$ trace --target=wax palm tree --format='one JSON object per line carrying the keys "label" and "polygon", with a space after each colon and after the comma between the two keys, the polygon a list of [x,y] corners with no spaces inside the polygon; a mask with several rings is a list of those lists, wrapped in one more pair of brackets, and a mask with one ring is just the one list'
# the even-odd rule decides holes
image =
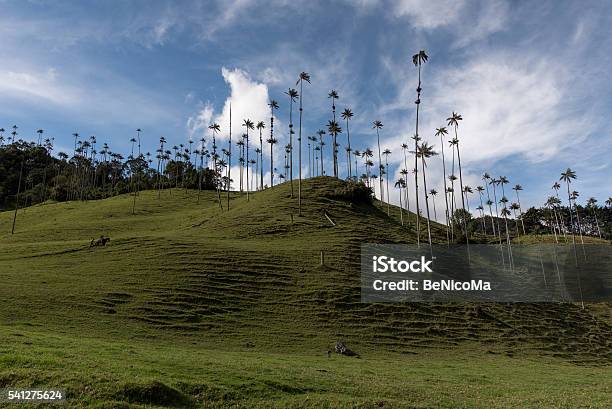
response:
{"label": "wax palm tree", "polygon": [[437,220],[437,213],[436,209],[435,198],[438,193],[438,191],[434,189],[430,189],[429,193],[432,197],[432,201],[434,210],[434,220]]}
{"label": "wax palm tree", "polygon": [[40,146],[41,146],[42,142],[42,136],[44,132],[44,130],[43,129],[39,129],[36,131],[38,135],[38,141],[37,145]]}
{"label": "wax palm tree", "polygon": [[243,120],[242,125],[247,129],[246,136],[246,174],[247,178],[246,179],[247,197],[247,201],[249,201],[249,145],[249,130],[255,130],[255,124],[250,119],[247,119]]}
{"label": "wax palm tree", "polygon": [[418,79],[416,91],[417,93],[417,97],[415,101],[416,109],[416,116],[414,140],[415,142],[415,174],[415,189],[416,207],[417,215],[416,219],[417,223],[417,246],[420,246],[420,211],[419,206],[418,183],[417,168],[418,170],[418,158],[417,154],[418,150],[419,132],[419,113],[421,100],[420,99],[422,89],[421,84],[421,67],[429,59],[424,49],[419,51],[419,52],[413,55],[412,60],[418,71]]}
{"label": "wax palm tree", "polygon": [[511,212],[507,209],[506,204],[509,200],[504,196],[500,199],[500,203],[502,203],[503,207],[501,211],[501,215],[503,216],[505,223],[505,229],[507,244],[510,263],[510,268],[513,269],[513,259],[511,246],[507,219],[511,214]]}
{"label": "wax palm tree", "polygon": [[492,185],[493,189],[496,214],[496,218],[497,230],[499,238],[500,244],[501,246],[501,232],[499,222],[499,215],[496,196],[496,187],[499,183],[498,179],[492,178],[491,178],[489,183]]}
{"label": "wax palm tree", "polygon": [[424,142],[418,146],[418,151],[415,153],[421,158],[423,185],[427,215],[427,219],[428,239],[430,248],[432,247],[429,206],[429,197],[427,189],[425,169],[426,167],[426,159],[438,154],[433,150],[433,146],[428,145],[426,142]]}
{"label": "wax palm tree", "polygon": [[[463,120],[462,116],[457,113],[453,112],[451,116],[447,120],[448,126],[454,126],[454,132],[455,136],[451,141],[456,148],[458,162],[459,174],[459,179],[460,187],[462,194],[461,193],[462,204],[462,208],[465,209],[465,202],[463,193],[462,170],[459,145],[458,132],[457,132],[459,121]],[[463,223],[466,236],[466,241],[469,250],[469,240],[465,215],[463,212]]]}
{"label": "wax palm tree", "polygon": [[599,238],[602,238],[601,233],[596,212],[597,208],[597,199],[593,197],[592,197],[588,199],[587,203],[587,207],[589,207],[592,211],[595,221],[598,233]]}
{"label": "wax palm tree", "polygon": [[[380,143],[379,130],[383,127],[383,123],[381,121],[377,120],[373,122],[373,129],[376,129],[377,139],[378,150],[379,164],[379,168],[383,170],[381,151]],[[380,193],[381,201],[385,202],[384,201],[383,188],[383,181],[381,177],[380,179]]]}
{"label": "wax palm tree", "polygon": [[450,218],[449,222],[451,225],[451,241],[454,241],[454,217],[455,213],[458,208],[456,199],[455,190],[454,184],[457,178],[454,174],[451,174],[447,177],[450,183],[450,187],[449,192],[451,193],[450,198]]}
{"label": "wax palm tree", "polygon": [[402,227],[404,224],[403,215],[402,194],[402,189],[406,187],[405,181],[402,177],[395,182],[394,186],[399,189],[400,210],[400,216]]}
{"label": "wax palm tree", "polygon": [[[552,230],[556,243],[558,243],[557,230],[561,231],[560,230],[556,213],[555,205],[555,201],[557,201],[557,198],[551,195],[547,200],[544,205],[549,208],[549,216],[550,226],[552,226]],[[552,219],[554,214],[554,220]]]}
{"label": "wax palm tree", "polygon": [[[447,180],[445,164],[445,157],[443,148],[444,144],[443,138],[448,134],[446,127],[440,127],[436,129],[435,136],[439,136],[441,144],[441,156],[443,167],[443,173],[444,191],[448,190],[447,189],[447,185],[446,180]],[[447,243],[450,244],[449,231],[449,206],[447,196],[445,193],[445,219],[447,238]]]}
{"label": "wax palm tree", "polygon": [[[336,137],[330,133],[330,136],[333,136],[333,165],[334,177],[338,177],[338,167],[337,162],[336,145],[337,145],[336,141]],[[328,94],[328,98],[332,99],[332,106],[333,122],[336,123],[335,100],[339,98],[339,93],[335,90],[331,90]]]}
{"label": "wax palm tree", "polygon": [[465,201],[467,208],[468,213],[470,213],[470,209],[469,204],[468,194],[473,194],[473,191],[471,187],[467,185],[463,187],[463,193],[465,196]]}
{"label": "wax palm tree", "polygon": [[343,132],[339,125],[334,119],[333,121],[328,121],[327,128],[328,126],[328,134],[333,137],[333,149],[334,171],[334,177],[338,178],[338,170],[337,147],[337,135]]}
{"label": "wax palm tree", "polygon": [[354,157],[355,161],[354,176],[353,176],[355,180],[357,179],[358,171],[358,163],[357,158],[360,157],[361,157],[362,153],[358,150],[353,150],[352,153]]}
{"label": "wax palm tree", "polygon": [[389,185],[389,172],[388,161],[388,157],[391,153],[391,152],[388,148],[383,151],[383,155],[385,156],[385,169],[386,177],[387,203],[388,217],[390,214],[390,206]]}
{"label": "wax palm tree", "polygon": [[[566,227],[563,215],[563,212],[559,211],[559,219],[558,223],[560,222],[559,226],[563,226],[562,232],[564,237],[565,242],[567,242],[566,231]],[[552,185],[552,189],[555,191],[555,195],[559,202],[561,203],[561,201],[559,197],[559,193],[558,193],[561,186],[558,182],[556,182]],[[561,232],[561,227],[559,227],[559,228]]]}
{"label": "wax palm tree", "polygon": [[288,156],[290,169],[290,173],[289,177],[291,186],[291,196],[293,199],[293,163],[292,159],[293,151],[293,134],[294,136],[292,117],[292,111],[293,103],[296,102],[299,97],[297,90],[290,88],[284,93],[289,96],[290,103],[290,107],[289,112],[290,112],[289,125],[289,131],[290,139],[289,143],[290,151],[288,152]]}
{"label": "wax palm tree", "polygon": [[476,209],[480,210],[481,219],[483,231],[484,234],[486,234],[485,217],[484,213],[483,198],[484,187],[482,186],[478,186],[477,185],[476,190],[478,192],[480,201],[480,206]]}
{"label": "wax palm tree", "polygon": [[489,174],[485,172],[482,177],[482,180],[484,180],[487,194],[487,200],[486,204],[488,205],[492,228],[493,234],[495,237],[496,235],[495,225],[492,213],[492,206],[493,202],[492,202],[490,197],[489,186],[491,178]]}
{"label": "wax palm tree", "polygon": [[516,211],[520,209],[520,207],[518,203],[511,203],[511,205],[509,207],[510,211],[511,209],[514,215],[517,238],[520,237],[518,224],[518,220],[517,216]]}
{"label": "wax palm tree", "polygon": [[406,206],[407,214],[409,217],[410,208],[409,193],[408,195],[409,188],[408,190],[406,182],[408,179],[408,169],[404,168],[400,170],[400,174],[401,174],[403,179],[406,186],[404,187],[406,187],[404,191],[405,197],[405,202]]}
{"label": "wax palm tree", "polygon": [[304,81],[310,84],[310,75],[305,72],[301,72],[295,86],[300,85],[300,95],[299,120],[298,146],[299,155],[298,156],[299,179],[298,182],[298,203],[299,215],[301,215],[301,182],[302,176],[301,171],[302,167],[301,164],[301,152],[302,130],[302,121],[303,105],[302,107],[303,99],[303,85]]}
{"label": "wax palm tree", "polygon": [[279,108],[278,102],[272,99],[268,104],[270,108],[271,112],[270,123],[270,137],[267,141],[270,145],[270,162],[271,160],[270,167],[270,187],[274,186],[273,158],[272,154],[273,146],[277,141],[274,137],[273,131],[274,127],[274,110]]}
{"label": "wax palm tree", "polygon": [[262,191],[263,189],[263,143],[262,132],[264,128],[265,130],[265,125],[264,121],[259,121],[256,126],[256,127],[259,131],[260,146],[259,149],[260,164],[259,168],[260,172],[260,185]]}
{"label": "wax palm tree", "polygon": [[[345,149],[347,161],[347,170],[348,170],[351,165],[351,149],[347,146],[346,145]],[[347,180],[350,180],[351,178],[347,171]]]}
{"label": "wax palm tree", "polygon": [[317,138],[313,136],[309,136],[308,138],[309,160],[308,171],[309,169],[309,176],[312,177],[316,175],[316,171],[317,165],[316,166],[314,161],[315,157],[314,147],[316,146]]}
{"label": "wax palm tree", "polygon": [[270,174],[271,172],[270,178],[270,182],[272,188],[274,185],[274,171],[273,164],[273,145],[277,143],[279,141],[278,140],[274,138],[270,138],[266,141],[270,144]]}
{"label": "wax palm tree", "polygon": [[526,235],[526,232],[522,215],[522,210],[520,201],[519,192],[523,190],[522,186],[520,184],[516,184],[512,189],[514,190],[516,194],[519,213],[522,226],[523,234]]}
{"label": "wax palm tree", "polygon": [[562,172],[559,180],[566,182],[567,187],[568,201],[569,210],[570,216],[570,226],[572,238],[572,242],[575,247],[575,239],[574,230],[573,226],[574,226],[572,210],[572,204],[570,190],[570,185],[572,180],[576,178],[576,172],[567,167],[566,172]]}
{"label": "wax palm tree", "polygon": [[[346,124],[347,135],[348,147],[348,151],[350,155],[351,149],[350,135],[349,124],[349,120],[351,120],[354,115],[354,114],[350,108],[345,108],[341,115],[344,120],[345,118]],[[352,175],[352,169],[350,159],[349,162],[349,166],[348,171],[349,179]]]}
{"label": "wax palm tree", "polygon": [[320,129],[316,132],[319,137],[320,154],[321,168],[321,176],[325,176],[324,165],[324,149],[323,147],[325,144],[323,140],[323,135],[327,134],[326,133],[325,131]]}
{"label": "wax palm tree", "polygon": [[582,228],[581,223],[579,212],[577,206],[577,199],[579,196],[579,192],[575,191],[572,191],[571,195],[571,199],[572,199],[574,203],[574,207],[576,214],[577,224],[579,232],[579,236],[581,241],[582,246],[584,244],[582,232]]}
{"label": "wax palm tree", "polygon": [[366,174],[368,183],[368,187],[371,187],[371,175],[370,170],[373,165],[373,162],[369,159],[373,157],[373,153],[371,149],[369,148],[365,148],[367,149],[363,152],[364,162],[366,169]]}

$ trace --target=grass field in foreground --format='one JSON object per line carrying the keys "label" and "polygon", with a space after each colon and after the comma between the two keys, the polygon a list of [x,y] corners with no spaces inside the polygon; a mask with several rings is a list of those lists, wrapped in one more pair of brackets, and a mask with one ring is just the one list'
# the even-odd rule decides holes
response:
{"label": "grass field in foreground", "polygon": [[610,369],[579,366],[549,358],[523,356],[516,358],[489,353],[478,345],[466,345],[450,350],[425,350],[413,355],[380,353],[368,355],[360,359],[333,355],[329,358],[323,353],[312,355],[288,351],[268,352],[241,352],[205,349],[183,343],[170,343],[158,341],[123,341],[52,334],[41,328],[19,329],[3,326],[0,337],[0,366],[0,386],[53,386],[66,388],[69,407],[95,407],[100,408],[190,406],[217,408],[328,408],[345,407],[368,408],[465,408],[554,407],[558,408],[607,407],[612,398]]}
{"label": "grass field in foreground", "polygon": [[[72,407],[171,406],[232,407],[522,407],[605,407],[610,400],[612,345],[609,305],[589,306],[584,310],[572,304],[450,304],[361,304],[359,293],[359,245],[366,241],[385,243],[415,243],[414,215],[401,227],[398,208],[375,205],[351,203],[340,196],[344,182],[329,178],[318,178],[305,182],[303,216],[297,216],[297,200],[290,198],[289,183],[247,197],[232,194],[230,212],[219,210],[213,192],[204,192],[197,202],[197,192],[175,189],[161,192],[145,191],[138,196],[135,216],[131,214],[132,198],[126,195],[99,201],[46,204],[18,211],[16,235],[9,235],[13,213],[0,212],[0,386],[67,386]],[[361,354],[361,359],[325,355],[339,339]],[[103,234],[112,238],[109,246],[89,249],[89,240]],[[441,243],[445,238],[442,226],[434,224],[433,239]],[[320,250],[326,251],[325,266],[319,266]],[[325,217],[324,211],[336,222],[333,227]]]}

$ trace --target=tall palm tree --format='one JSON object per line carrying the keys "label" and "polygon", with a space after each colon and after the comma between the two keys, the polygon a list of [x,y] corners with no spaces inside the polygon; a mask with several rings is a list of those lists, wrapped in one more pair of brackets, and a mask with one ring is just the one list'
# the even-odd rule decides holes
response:
{"label": "tall palm tree", "polygon": [[371,180],[370,173],[370,167],[374,165],[373,164],[370,159],[371,158],[373,157],[373,153],[371,149],[370,148],[366,148],[363,153],[364,160],[366,169],[366,175],[368,183],[368,187],[371,187],[370,178]]}
{"label": "tall palm tree", "polygon": [[362,155],[361,151],[355,149],[351,151],[354,157],[355,163],[354,171],[351,173],[355,174],[353,176],[354,180],[357,180],[358,172],[358,163],[357,158],[362,156]]}
{"label": "tall palm tree", "polygon": [[[558,243],[557,232],[560,228],[557,216],[555,207],[558,200],[555,196],[550,196],[545,203],[545,206],[549,208],[549,217],[551,229],[553,233],[556,243]],[[554,220],[552,219],[554,214]]]}
{"label": "tall palm tree", "polygon": [[466,184],[463,188],[463,193],[465,196],[465,201],[467,209],[467,212],[470,213],[469,201],[468,194],[473,194],[473,191],[471,187],[467,185]]}
{"label": "tall palm tree", "polygon": [[333,121],[328,121],[327,128],[328,126],[328,134],[333,137],[333,148],[334,170],[334,177],[338,178],[338,163],[337,152],[338,154],[337,145],[337,135],[343,132],[341,128],[335,120]]}
{"label": "tall palm tree", "polygon": [[401,146],[401,147],[403,151],[404,159],[404,166],[403,170],[407,171],[406,172],[403,177],[404,177],[406,188],[404,191],[405,196],[405,200],[408,214],[409,215],[410,208],[409,201],[409,189],[407,188],[408,180],[408,173],[407,156],[407,152],[409,148],[408,144],[404,143]]}
{"label": "tall palm tree", "polygon": [[426,167],[426,159],[438,154],[433,150],[433,146],[428,145],[426,142],[424,142],[418,146],[418,150],[416,154],[421,158],[423,185],[425,200],[427,216],[427,220],[428,238],[430,250],[432,246],[431,233],[430,221],[429,202],[429,197],[427,189],[425,169]]}
{"label": "tall palm tree", "polygon": [[[447,120],[448,126],[453,126],[454,128],[455,137],[451,141],[456,148],[458,162],[459,174],[459,179],[461,196],[462,202],[462,208],[465,209],[465,203],[463,191],[462,173],[462,169],[460,155],[459,143],[458,134],[457,130],[459,121],[462,121],[462,116],[454,112]],[[468,255],[469,253],[469,235],[467,229],[466,216],[464,211],[463,214],[463,226],[466,236],[466,242],[468,246]]]}
{"label": "tall palm tree", "polygon": [[296,102],[299,97],[297,90],[290,88],[284,93],[289,96],[290,103],[290,107],[289,111],[290,113],[289,126],[289,133],[290,137],[289,148],[288,156],[290,169],[290,173],[289,177],[291,186],[291,197],[293,198],[293,153],[293,134],[294,136],[292,117],[292,107],[294,102]]}
{"label": "tall palm tree", "polygon": [[212,146],[213,152],[212,150],[213,166],[213,178],[216,190],[217,190],[218,203],[220,208],[222,208],[221,200],[220,195],[220,182],[218,178],[218,171],[217,160],[218,158],[216,140],[216,135],[221,129],[219,124],[215,123],[209,125],[208,129],[210,129],[212,133]]}
{"label": "tall palm tree", "polygon": [[[377,120],[373,122],[373,129],[376,129],[377,139],[378,148],[379,166],[380,173],[382,174],[382,170],[384,169],[382,163],[381,150],[380,143],[379,130],[383,127],[383,123],[381,121]],[[382,202],[384,202],[383,184],[383,180],[381,176],[379,183],[380,183],[380,197]]]}
{"label": "tall palm tree", "polygon": [[523,234],[526,235],[526,232],[523,219],[522,210],[520,201],[519,192],[523,190],[522,186],[520,184],[516,184],[512,189],[514,190],[516,194],[519,213],[522,226]]}
{"label": "tall palm tree", "polygon": [[487,194],[487,200],[486,204],[488,205],[489,209],[490,216],[493,234],[495,237],[496,235],[495,225],[492,213],[492,206],[493,202],[492,202],[490,197],[489,186],[491,178],[489,174],[485,172],[482,177],[482,180],[484,180]]}
{"label": "tall palm tree", "polygon": [[40,146],[41,146],[42,142],[42,136],[44,131],[43,129],[39,129],[36,131],[38,135],[38,141],[37,145]]}
{"label": "tall palm tree", "polygon": [[[338,167],[337,152],[337,148],[336,135],[333,135],[330,131],[330,134],[333,138],[333,165],[334,177],[338,178]],[[339,93],[335,90],[331,90],[328,94],[328,98],[332,99],[332,106],[333,122],[336,123],[335,100],[339,98]]]}
{"label": "tall palm tree", "polygon": [[477,185],[476,190],[478,192],[480,201],[480,205],[478,210],[480,210],[482,227],[483,229],[483,234],[486,234],[485,217],[484,213],[483,198],[484,187],[482,186],[478,186]]}
{"label": "tall palm tree", "polygon": [[249,130],[253,130],[255,129],[254,124],[250,119],[247,119],[243,120],[243,125],[246,129],[246,185],[247,197],[247,201],[249,201],[249,145]]}
{"label": "tall palm tree", "polygon": [[295,86],[300,85],[300,103],[299,112],[300,114],[299,119],[298,148],[299,152],[298,161],[299,174],[298,187],[298,203],[299,215],[301,215],[301,183],[302,177],[301,154],[302,126],[302,115],[303,109],[302,105],[303,101],[303,82],[305,81],[310,84],[310,75],[305,72],[301,72]]}
{"label": "tall palm tree", "polygon": [[584,244],[584,240],[583,239],[581,222],[579,213],[577,205],[577,199],[579,196],[579,192],[575,191],[572,191],[571,196],[571,198],[574,204],[574,208],[576,213],[577,225],[582,246]]}
{"label": "tall palm tree", "polygon": [[[576,248],[575,238],[574,231],[574,227],[572,211],[572,200],[570,191],[570,187],[571,181],[577,178],[576,172],[567,167],[566,172],[562,172],[559,180],[566,182],[567,187],[568,201],[570,217],[570,225],[572,237],[572,242],[573,244],[576,263],[577,265]],[[584,310],[584,304],[582,300],[582,293],[580,281],[580,276],[578,272],[578,282],[581,299],[582,307]]]}
{"label": "tall palm tree", "polygon": [[415,174],[415,190],[417,222],[417,246],[420,246],[420,215],[418,191],[418,154],[417,156],[418,148],[418,141],[420,140],[419,133],[419,115],[421,99],[420,98],[422,89],[421,84],[421,67],[429,59],[424,49],[419,51],[419,52],[413,55],[412,59],[413,63],[418,70],[418,84],[416,89],[417,97],[415,101],[416,107],[416,114],[415,133],[413,138],[415,142]]}
{"label": "tall palm tree", "polygon": [[596,212],[597,208],[597,199],[593,197],[592,197],[588,199],[587,204],[587,205],[592,211],[595,221],[599,238],[602,238],[601,233]]}
{"label": "tall palm tree", "polygon": [[227,206],[228,212],[230,209],[230,199],[231,181],[232,183],[231,174],[231,168],[232,164],[231,160],[232,156],[232,105],[230,101],[229,110],[229,131],[228,150],[227,159],[228,157],[227,170],[227,181],[226,185],[227,195],[226,200],[227,198]]}
{"label": "tall palm tree", "polygon": [[437,220],[437,213],[436,209],[435,198],[438,193],[438,191],[434,189],[430,189],[429,193],[432,197],[432,201],[434,210],[434,220]]}
{"label": "tall palm tree", "polygon": [[501,215],[503,216],[505,223],[505,231],[509,257],[510,263],[510,268],[513,269],[513,261],[511,245],[510,241],[508,223],[507,219],[510,214],[511,214],[506,205],[508,201],[508,199],[504,196],[500,199],[500,203],[504,206],[503,207],[501,211]]}
{"label": "tall palm tree", "polygon": [[[351,120],[354,115],[354,114],[350,108],[345,108],[341,115],[344,120],[345,118],[346,124],[347,135],[348,145],[348,151],[350,157],[351,149],[350,135],[349,124],[349,120]],[[352,171],[351,162],[349,159],[349,164],[348,171],[349,179],[352,175]]]}
{"label": "tall palm tree", "polygon": [[[560,221],[560,226],[563,226],[562,232],[564,237],[565,242],[567,242],[566,231],[566,227],[565,222],[563,216],[563,212],[559,211],[559,219],[558,224]],[[559,193],[558,193],[561,186],[558,182],[556,182],[552,185],[552,189],[555,191],[555,195],[558,200],[560,205],[561,201],[559,197]]]}
{"label": "tall palm tree", "polygon": [[499,238],[500,245],[501,247],[501,232],[499,222],[499,215],[496,196],[496,187],[499,183],[498,179],[492,178],[491,178],[489,183],[492,185],[493,189],[496,214],[496,218],[497,230]]}
{"label": "tall palm tree", "polygon": [[263,147],[262,130],[265,129],[265,125],[264,121],[259,121],[256,126],[256,127],[259,131],[260,146],[259,149],[260,164],[259,168],[260,172],[260,189],[263,190]]}
{"label": "tall palm tree", "polygon": [[518,239],[520,237],[518,224],[518,220],[517,216],[516,211],[520,209],[520,208],[519,204],[514,202],[509,206],[509,209],[513,211],[515,221],[515,225],[517,236]]}
{"label": "tall palm tree", "polygon": [[273,133],[274,125],[273,127],[274,121],[274,110],[279,108],[278,102],[274,100],[270,100],[268,104],[271,110],[270,127],[270,137],[267,141],[270,145],[270,171],[271,169],[270,176],[270,186],[273,187],[274,185],[273,158],[272,153],[273,149],[272,145],[278,142],[274,137]]}
{"label": "tall palm tree", "polygon": [[[387,203],[388,217],[390,214],[390,206],[389,185],[389,172],[388,161],[388,157],[391,153],[391,152],[388,148],[383,151],[383,155],[385,155],[385,163],[386,183]],[[382,166],[381,168],[381,177],[382,175]]]}
{"label": "tall palm tree", "polygon": [[405,196],[405,202],[407,213],[408,218],[409,216],[410,208],[410,204],[408,190],[406,182],[408,179],[408,172],[407,168],[404,168],[400,170],[400,174],[401,174],[405,184],[405,188],[404,192]]}
{"label": "tall palm tree", "polygon": [[[441,144],[441,156],[443,167],[443,173],[444,191],[446,192],[447,188],[446,177],[447,179],[446,172],[445,163],[444,148],[443,150],[444,143],[443,139],[448,133],[446,127],[442,127],[436,128],[435,136],[439,136]],[[447,239],[447,244],[451,243],[450,242],[449,227],[449,207],[447,195],[445,193],[445,219]]]}
{"label": "tall palm tree", "polygon": [[320,156],[321,155],[320,159],[321,163],[321,176],[325,176],[324,165],[324,154],[323,156],[324,151],[323,146],[325,145],[323,139],[323,135],[327,134],[326,133],[325,131],[321,129],[317,131],[317,135],[319,136]]}
{"label": "tall palm tree", "polygon": [[403,216],[402,194],[402,189],[406,187],[405,181],[402,177],[396,181],[394,186],[399,189],[400,210],[400,217],[402,226],[404,225]]}

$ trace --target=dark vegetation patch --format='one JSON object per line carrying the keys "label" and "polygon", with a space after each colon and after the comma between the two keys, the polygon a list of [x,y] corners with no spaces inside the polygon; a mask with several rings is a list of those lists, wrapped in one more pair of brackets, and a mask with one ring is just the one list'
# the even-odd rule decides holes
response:
{"label": "dark vegetation patch", "polygon": [[121,390],[117,392],[115,398],[132,403],[155,405],[174,407],[186,407],[194,405],[191,398],[180,391],[164,384],[158,381],[153,381],[145,384],[137,384],[133,383],[125,384]]}

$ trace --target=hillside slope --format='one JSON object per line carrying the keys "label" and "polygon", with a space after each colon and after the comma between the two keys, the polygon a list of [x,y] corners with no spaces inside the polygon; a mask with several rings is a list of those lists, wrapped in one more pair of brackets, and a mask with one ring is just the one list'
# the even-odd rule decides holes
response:
{"label": "hillside slope", "polygon": [[[0,288],[0,296],[5,302],[0,312],[2,322],[13,325],[28,324],[65,332],[148,338],[186,337],[200,344],[235,349],[325,351],[339,338],[362,350],[413,352],[420,348],[449,346],[475,342],[502,353],[538,352],[583,362],[612,359],[612,328],[589,312],[567,304],[515,305],[489,304],[477,309],[471,304],[416,304],[382,305],[359,303],[359,244],[363,242],[415,242],[414,219],[404,227],[400,224],[396,206],[388,217],[385,204],[355,204],[337,197],[345,182],[326,177],[303,182],[303,216],[297,216],[297,199],[291,199],[289,182],[249,196],[232,193],[230,212],[223,195],[223,211],[219,209],[214,192],[203,192],[198,204],[196,192],[177,189],[161,192],[145,191],[137,198],[136,215],[131,214],[131,197],[123,196],[95,202],[46,204],[19,211],[16,235],[9,235],[12,213],[0,213],[0,279],[7,284]],[[89,249],[90,239],[103,234],[112,237],[109,246]],[[434,237],[438,242],[444,239],[442,226],[434,225]],[[321,250],[325,251],[325,266],[319,266]],[[322,213],[326,211],[335,223],[333,227]]]}

